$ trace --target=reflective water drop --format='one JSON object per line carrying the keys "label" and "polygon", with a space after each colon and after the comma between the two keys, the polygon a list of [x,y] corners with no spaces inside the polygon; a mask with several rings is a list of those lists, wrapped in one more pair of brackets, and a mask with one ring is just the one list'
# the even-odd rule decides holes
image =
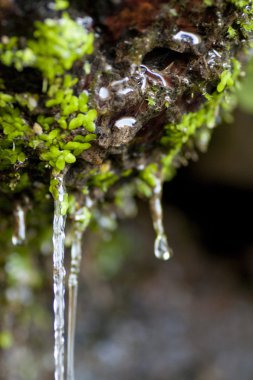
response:
{"label": "reflective water drop", "polygon": [[105,87],[101,87],[99,91],[99,95],[98,93],[100,99],[104,101],[104,100],[108,99],[110,95],[109,90]]}
{"label": "reflective water drop", "polygon": [[23,243],[26,237],[25,215],[25,211],[23,207],[19,204],[16,204],[14,211],[15,224],[13,233],[12,240],[13,245],[18,245]]}
{"label": "reflective water drop", "polygon": [[134,91],[133,88],[129,87],[125,88],[124,88],[117,91],[117,94],[121,96],[124,96]]}
{"label": "reflective water drop", "polygon": [[135,125],[136,121],[137,120],[133,117],[123,117],[119,119],[115,122],[115,127],[119,128],[132,127]]}
{"label": "reflective water drop", "polygon": [[[165,87],[170,87],[169,83],[167,81],[164,77],[164,76],[157,72],[147,67],[147,66],[143,64],[139,66],[143,71],[144,75],[146,75],[151,82],[151,83],[163,85],[161,86]],[[142,82],[142,90],[144,85]],[[146,87],[146,84],[145,85]]]}
{"label": "reflective water drop", "polygon": [[168,245],[167,238],[165,235],[158,235],[155,241],[154,250],[155,255],[158,259],[165,260],[169,260],[172,254],[171,250]]}
{"label": "reflective water drop", "polygon": [[65,303],[64,299],[65,291],[65,282],[64,254],[65,232],[65,228],[66,216],[62,214],[64,198],[66,194],[64,184],[64,178],[59,176],[57,178],[58,183],[57,185],[58,195],[55,200],[54,209],[53,234],[53,275],[54,301],[53,305],[54,309],[54,334],[55,342],[54,349],[55,369],[54,376],[55,380],[64,380],[64,313]]}
{"label": "reflective water drop", "polygon": [[156,178],[156,185],[153,191],[153,194],[150,200],[150,206],[151,214],[153,222],[154,229],[156,233],[156,237],[154,247],[154,253],[157,258],[162,260],[166,260],[170,259],[173,253],[171,248],[169,247],[164,229],[162,218],[163,218],[162,206],[161,202],[162,192],[162,182],[160,178]]}
{"label": "reflective water drop", "polygon": [[212,68],[216,65],[219,65],[222,57],[221,56],[219,52],[217,50],[213,49],[209,51],[207,55],[207,60],[206,60],[208,65],[209,65],[210,68]]}
{"label": "reflective water drop", "polygon": [[200,44],[202,40],[200,36],[198,34],[185,31],[183,31],[181,30],[173,36],[173,40],[181,42],[183,42],[187,43],[191,45],[196,45]]}
{"label": "reflective water drop", "polygon": [[129,78],[127,77],[125,77],[121,79],[116,81],[111,82],[110,86],[111,85],[113,87],[117,87],[122,85],[123,84],[127,83],[129,80]]}

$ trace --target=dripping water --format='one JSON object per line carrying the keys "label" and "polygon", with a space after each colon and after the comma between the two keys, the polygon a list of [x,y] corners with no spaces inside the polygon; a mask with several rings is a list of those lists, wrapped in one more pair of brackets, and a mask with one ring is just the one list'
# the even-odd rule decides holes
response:
{"label": "dripping water", "polygon": [[82,250],[81,244],[82,240],[82,232],[77,229],[74,232],[74,240],[72,244],[71,251],[71,264],[70,273],[68,281],[69,294],[68,309],[68,336],[67,359],[67,380],[74,380],[74,346],[76,323],[77,302],[78,284],[78,276],[80,269]]}
{"label": "dripping water", "polygon": [[83,234],[89,223],[90,219],[90,213],[86,207],[83,207],[76,212],[74,218],[74,224],[73,239],[71,249],[71,264],[69,277],[68,282],[68,290],[69,294],[68,305],[68,335],[67,358],[67,380],[74,380],[74,352],[75,336],[76,324],[77,306],[78,284],[78,276],[80,271],[80,267],[82,256],[82,238]]}
{"label": "dripping water", "polygon": [[54,374],[55,380],[64,380],[64,310],[65,304],[64,300],[65,286],[64,282],[65,278],[64,257],[65,229],[65,225],[66,219],[65,215],[62,215],[62,211],[65,192],[64,182],[64,178],[60,176],[56,178],[58,182],[57,188],[58,192],[58,196],[55,200],[54,209],[53,234],[53,271],[54,293],[54,337],[55,341],[54,346],[55,372]]}
{"label": "dripping water", "polygon": [[166,235],[164,230],[163,219],[162,221],[163,215],[162,206],[161,202],[162,194],[162,182],[160,178],[157,178],[155,188],[154,186],[153,194],[150,200],[150,206],[154,229],[156,234],[155,244],[154,245],[154,251],[155,255],[158,259],[165,260],[170,259],[172,255],[172,251],[168,244]]}
{"label": "dripping water", "polygon": [[21,244],[25,241],[26,235],[25,216],[25,211],[23,207],[19,204],[16,204],[14,211],[15,224],[13,233],[12,240],[13,245],[17,245]]}

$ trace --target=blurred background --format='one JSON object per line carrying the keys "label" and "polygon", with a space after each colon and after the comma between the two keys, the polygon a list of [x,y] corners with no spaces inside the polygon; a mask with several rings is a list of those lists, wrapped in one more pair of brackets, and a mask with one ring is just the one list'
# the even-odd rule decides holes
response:
{"label": "blurred background", "polygon": [[[200,156],[198,161],[180,169],[172,182],[165,185],[163,201],[165,228],[175,256],[168,262],[157,261],[153,254],[154,234],[147,204],[139,202],[136,218],[120,221],[116,230],[112,224],[106,233],[93,231],[86,234],[83,246],[84,254],[80,279],[76,345],[76,380],[243,380],[253,380],[253,238],[252,229],[253,201],[253,64],[250,64],[232,124],[221,125],[215,130],[207,154]],[[4,291],[1,299],[0,362],[0,380],[41,380],[52,379],[53,357],[53,331],[51,276],[51,231],[43,228],[39,239],[32,227],[29,232],[32,249],[14,247],[8,259],[4,258],[5,245],[10,236],[1,236],[2,253],[0,257],[0,264],[5,267],[5,273],[0,271],[0,284]],[[41,221],[30,221],[43,227],[43,218],[47,217],[42,213]]]}

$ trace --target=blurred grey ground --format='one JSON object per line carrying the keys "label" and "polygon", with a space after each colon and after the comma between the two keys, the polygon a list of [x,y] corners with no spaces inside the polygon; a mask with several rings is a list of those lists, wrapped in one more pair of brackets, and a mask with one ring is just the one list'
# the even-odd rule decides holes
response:
{"label": "blurred grey ground", "polygon": [[[165,186],[164,207],[166,229],[175,253],[174,258],[168,263],[159,262],[154,258],[152,250],[154,235],[146,205],[140,205],[138,218],[123,222],[119,233],[130,239],[129,252],[117,275],[109,281],[100,279],[91,257],[83,262],[82,284],[80,300],[77,347],[77,378],[91,380],[139,379],[156,380],[253,380],[253,329],[252,325],[253,309],[253,236],[248,227],[252,213],[253,175],[252,171],[253,155],[252,144],[253,138],[252,117],[237,113],[234,125],[226,125],[216,130],[208,153],[200,157],[199,162],[182,171],[172,184]],[[206,238],[208,228],[213,231],[213,245]],[[225,224],[234,226],[230,234]],[[189,209],[203,216],[193,215]],[[120,243],[114,249],[122,250]]]}
{"label": "blurred grey ground", "polygon": [[[175,254],[170,262],[158,262],[153,255],[154,234],[147,205],[140,203],[138,217],[120,222],[120,228],[104,241],[95,233],[87,235],[84,244],[85,256],[82,263],[79,298],[76,347],[76,380],[253,380],[253,374],[253,236],[252,232],[253,156],[253,117],[237,112],[234,124],[221,126],[215,132],[208,153],[201,156],[198,163],[191,163],[189,167],[181,169],[172,183],[165,186],[164,203],[165,224],[169,239]],[[0,363],[0,380],[41,380],[52,379],[52,358],[53,346],[52,323],[48,316],[51,311],[50,280],[50,270],[47,279],[47,296],[35,300],[45,311],[44,321],[33,321],[27,329],[25,318],[20,321],[20,335],[12,348],[3,352]],[[50,258],[45,258],[49,269],[51,264]]]}

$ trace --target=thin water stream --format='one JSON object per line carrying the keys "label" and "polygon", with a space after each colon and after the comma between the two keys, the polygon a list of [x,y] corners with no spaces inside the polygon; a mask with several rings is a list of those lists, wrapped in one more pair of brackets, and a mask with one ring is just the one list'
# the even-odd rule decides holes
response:
{"label": "thin water stream", "polygon": [[165,233],[163,222],[163,213],[161,200],[162,196],[162,182],[160,178],[156,178],[156,185],[153,191],[153,194],[150,200],[150,207],[153,224],[156,235],[154,247],[154,253],[157,258],[165,261],[171,258],[172,254],[172,250],[169,246],[167,241],[167,237]]}
{"label": "thin water stream", "polygon": [[68,306],[68,336],[67,359],[67,380],[74,380],[74,354],[75,338],[76,322],[77,306],[78,284],[78,277],[80,270],[80,266],[82,254],[82,231],[76,228],[74,232],[73,241],[71,249],[71,265],[69,277],[68,282],[69,295]]}
{"label": "thin water stream", "polygon": [[25,210],[19,203],[15,205],[14,214],[15,222],[14,229],[13,233],[12,240],[13,245],[17,245],[21,244],[25,241],[26,235],[26,231],[25,214]]}
{"label": "thin water stream", "polygon": [[64,313],[65,303],[64,299],[65,291],[65,278],[64,255],[65,231],[66,216],[62,214],[62,210],[65,192],[64,181],[64,177],[57,177],[58,183],[57,187],[58,195],[55,200],[54,207],[53,234],[53,275],[54,301],[53,305],[54,309],[54,336],[55,340],[54,349],[55,369],[54,376],[55,380],[64,380]]}
{"label": "thin water stream", "polygon": [[87,207],[83,207],[74,212],[73,231],[72,237],[71,256],[71,263],[69,276],[68,281],[68,293],[69,297],[68,302],[68,333],[67,356],[67,380],[74,380],[74,359],[75,339],[76,323],[77,307],[78,285],[79,281],[78,278],[80,270],[80,266],[82,257],[82,237],[84,232],[89,224],[91,216],[89,209]]}

